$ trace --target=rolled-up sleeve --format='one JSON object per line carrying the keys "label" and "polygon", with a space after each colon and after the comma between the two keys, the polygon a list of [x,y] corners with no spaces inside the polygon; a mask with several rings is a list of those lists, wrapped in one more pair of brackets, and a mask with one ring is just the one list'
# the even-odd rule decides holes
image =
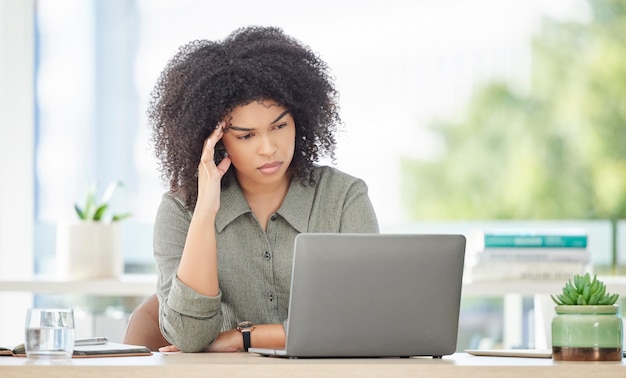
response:
{"label": "rolled-up sleeve", "polygon": [[203,296],[182,283],[176,276],[177,271],[181,258],[192,214],[185,210],[182,204],[165,193],[157,213],[154,230],[154,254],[158,276],[157,289],[157,295],[159,299],[159,322],[161,331],[166,339],[181,350],[187,352],[199,352],[209,346],[215,339],[221,330],[222,325],[221,302],[221,293],[214,297]]}

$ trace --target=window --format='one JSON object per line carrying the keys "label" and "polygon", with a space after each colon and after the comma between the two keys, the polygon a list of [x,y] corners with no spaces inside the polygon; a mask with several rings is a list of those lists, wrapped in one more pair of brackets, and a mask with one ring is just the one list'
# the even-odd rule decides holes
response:
{"label": "window", "polygon": [[420,126],[437,115],[453,113],[482,81],[498,77],[525,85],[529,68],[529,38],[542,9],[532,2],[505,2],[482,0],[471,3],[380,1],[358,4],[326,0],[299,6],[297,10],[287,1],[271,5],[240,0],[221,3],[194,0],[176,1],[133,0],[125,1],[40,0],[37,4],[37,107],[38,113],[36,157],[36,202],[38,271],[51,271],[54,258],[53,226],[56,222],[74,219],[73,203],[80,200],[89,184],[96,181],[104,188],[108,181],[120,179],[127,189],[115,199],[114,206],[132,211],[134,217],[125,223],[128,244],[126,249],[128,270],[141,270],[151,263],[151,223],[164,188],[158,177],[156,162],[149,144],[150,133],[145,115],[151,89],[163,67],[179,46],[194,39],[220,39],[239,26],[251,24],[277,25],[314,48],[329,64],[337,79],[345,130],[339,137],[338,167],[366,180],[382,226],[406,222],[399,193],[399,160],[401,156],[426,156],[436,150],[436,146]]}

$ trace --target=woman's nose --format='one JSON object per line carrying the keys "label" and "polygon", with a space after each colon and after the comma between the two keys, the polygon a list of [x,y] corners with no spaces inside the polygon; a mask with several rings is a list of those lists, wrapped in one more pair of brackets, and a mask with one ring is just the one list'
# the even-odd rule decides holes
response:
{"label": "woman's nose", "polygon": [[264,135],[259,138],[260,145],[259,146],[258,150],[259,154],[266,155],[272,155],[276,150],[275,145],[270,136],[268,135]]}

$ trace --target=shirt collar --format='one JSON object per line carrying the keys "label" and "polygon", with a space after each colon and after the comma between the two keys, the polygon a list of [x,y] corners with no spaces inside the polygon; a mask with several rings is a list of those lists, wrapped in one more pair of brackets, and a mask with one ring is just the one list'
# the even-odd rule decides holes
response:
{"label": "shirt collar", "polygon": [[[286,196],[282,204],[277,213],[299,232],[305,232],[308,228],[308,220],[315,193],[315,186],[304,186],[299,180],[292,180]],[[227,225],[243,214],[252,212],[236,180],[231,180],[230,185],[222,190],[220,201],[220,208],[216,217],[216,229],[218,233],[221,233]]]}
{"label": "shirt collar", "polygon": [[298,180],[292,180],[290,187],[282,204],[277,213],[281,216],[293,227],[300,233],[308,231],[309,214],[310,215],[316,189],[314,186],[305,186]]}

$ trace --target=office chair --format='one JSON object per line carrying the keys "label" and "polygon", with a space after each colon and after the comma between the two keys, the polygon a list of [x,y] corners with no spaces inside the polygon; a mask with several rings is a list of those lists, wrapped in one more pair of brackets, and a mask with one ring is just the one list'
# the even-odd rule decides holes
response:
{"label": "office chair", "polygon": [[128,344],[145,346],[152,351],[158,351],[159,347],[171,345],[163,336],[159,327],[159,303],[156,294],[152,294],[143,301],[132,313],[129,319],[124,338],[123,343]]}

